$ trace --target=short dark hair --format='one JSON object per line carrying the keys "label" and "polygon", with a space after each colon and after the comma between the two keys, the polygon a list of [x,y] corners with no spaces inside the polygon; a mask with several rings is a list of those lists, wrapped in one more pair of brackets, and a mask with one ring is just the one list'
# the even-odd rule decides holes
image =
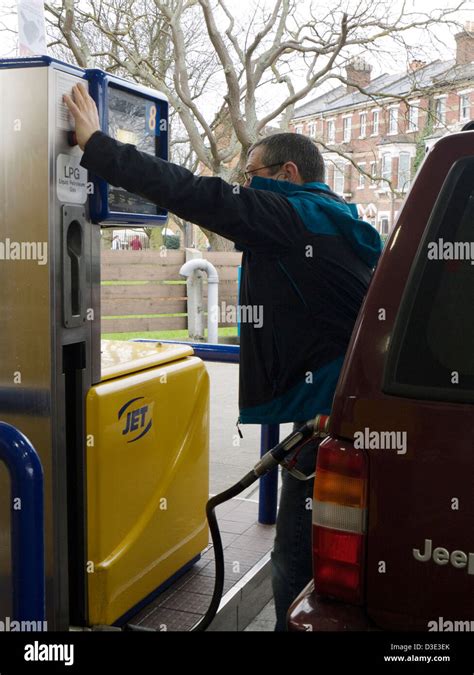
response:
{"label": "short dark hair", "polygon": [[324,162],[321,154],[313,141],[305,135],[293,133],[277,133],[263,138],[254,143],[249,149],[248,155],[257,147],[263,147],[262,160],[265,165],[283,164],[290,161],[295,163],[299,171],[300,175],[304,182],[323,182],[325,173],[324,166]]}

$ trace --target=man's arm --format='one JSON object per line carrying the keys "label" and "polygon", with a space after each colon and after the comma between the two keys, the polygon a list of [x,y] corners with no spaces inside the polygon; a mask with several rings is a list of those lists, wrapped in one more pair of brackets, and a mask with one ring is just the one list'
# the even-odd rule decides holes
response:
{"label": "man's arm", "polygon": [[197,177],[179,166],[140,152],[132,145],[120,143],[100,132],[99,120],[96,105],[82,82],[72,87],[71,96],[64,95],[64,100],[75,121],[76,134],[79,146],[85,151],[81,164],[113,185],[122,187],[147,199],[185,219],[203,226],[243,246],[266,251],[290,247],[306,230],[299,216],[284,196],[275,193],[241,187],[237,189],[219,178]]}
{"label": "man's arm", "polygon": [[244,246],[264,249],[285,248],[293,244],[305,231],[298,215],[287,200],[279,194],[232,185],[216,177],[196,177],[187,169],[139,151],[133,145],[123,144],[100,132],[95,132],[87,142],[81,164],[113,185],[118,186],[139,195],[184,219],[193,222]]}

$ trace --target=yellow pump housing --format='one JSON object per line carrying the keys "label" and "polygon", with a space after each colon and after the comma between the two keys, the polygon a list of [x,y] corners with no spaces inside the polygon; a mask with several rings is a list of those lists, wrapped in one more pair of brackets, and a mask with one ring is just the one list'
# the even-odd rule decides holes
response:
{"label": "yellow pump housing", "polygon": [[203,362],[193,355],[193,349],[185,345],[102,341],[102,382],[91,388],[87,397],[87,455],[88,579],[89,625],[111,624],[124,615],[200,554],[209,542],[205,508],[209,493],[209,378]]}

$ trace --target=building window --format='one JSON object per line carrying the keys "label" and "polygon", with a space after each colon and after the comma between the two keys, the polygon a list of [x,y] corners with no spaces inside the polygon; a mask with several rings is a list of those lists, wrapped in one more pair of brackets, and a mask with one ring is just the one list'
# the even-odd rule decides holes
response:
{"label": "building window", "polygon": [[357,188],[360,189],[364,189],[365,187],[365,163],[362,163],[358,165],[358,172],[359,170],[358,177],[358,183]]}
{"label": "building window", "polygon": [[370,187],[375,189],[376,185],[377,165],[376,161],[371,161],[370,164],[370,170],[371,180]]}
{"label": "building window", "polygon": [[[385,181],[391,181],[392,163],[391,153],[384,153],[382,156],[382,168],[381,175],[383,180]],[[388,187],[385,182],[382,184],[382,188],[388,189]]]}
{"label": "building window", "polygon": [[359,117],[360,119],[360,138],[364,138],[366,137],[367,127],[367,113],[363,112],[365,113],[360,113]]}
{"label": "building window", "polygon": [[380,234],[383,235],[388,235],[389,233],[389,219],[387,216],[383,216],[379,218],[379,222]]}
{"label": "building window", "polygon": [[459,117],[460,121],[465,121],[469,119],[470,113],[470,105],[469,94],[468,93],[464,94],[461,94],[459,98]]}
{"label": "building window", "polygon": [[316,122],[312,121],[314,122],[310,122],[308,126],[308,134],[311,138],[315,138],[316,136]]}
{"label": "building window", "polygon": [[351,117],[344,117],[343,120],[343,141],[347,143],[350,142],[351,139],[352,121]]}
{"label": "building window", "polygon": [[410,169],[411,159],[409,153],[402,152],[399,157],[398,174],[398,190],[403,192],[407,190],[409,186],[410,182]]}
{"label": "building window", "polygon": [[418,115],[419,111],[418,104],[411,104],[408,108],[408,132],[414,132],[418,130]]}
{"label": "building window", "polygon": [[446,97],[444,97],[435,99],[435,126],[440,126],[445,124],[446,120]]}
{"label": "building window", "polygon": [[298,134],[302,134],[303,132],[303,128],[302,126],[299,126],[295,127],[295,133]]}
{"label": "building window", "polygon": [[330,143],[334,143],[335,141],[335,124],[334,120],[328,120],[327,123],[327,142]]}
{"label": "building window", "polygon": [[389,109],[388,132],[388,134],[396,134],[398,131],[398,108],[393,107]]}
{"label": "building window", "polygon": [[375,109],[372,113],[372,135],[378,135],[379,131],[379,111]]}
{"label": "building window", "polygon": [[340,164],[334,164],[334,191],[339,194],[344,194],[344,166]]}

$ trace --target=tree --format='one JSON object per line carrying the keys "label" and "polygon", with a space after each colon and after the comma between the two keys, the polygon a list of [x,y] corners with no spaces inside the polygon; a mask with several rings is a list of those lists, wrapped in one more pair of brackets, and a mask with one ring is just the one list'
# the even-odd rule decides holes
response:
{"label": "tree", "polygon": [[[167,94],[173,111],[173,157],[193,170],[220,176],[232,183],[241,179],[248,150],[252,143],[269,131],[268,127],[279,123],[280,130],[286,130],[297,103],[336,76],[342,80],[341,69],[352,56],[396,48],[407,50],[409,31],[424,29],[428,34],[437,24],[453,22],[465,1],[450,9],[445,7],[424,12],[408,12],[406,0],[396,4],[387,0],[338,0],[327,9],[324,4],[302,0],[256,0],[250,17],[230,8],[228,0],[154,0],[87,0],[79,7],[71,0],[54,0],[46,4],[55,38],[50,44],[63,54],[69,52],[81,66],[98,66],[134,79]],[[206,232],[214,249],[230,248],[230,244],[216,235]],[[209,93],[215,93],[215,101],[209,102]]]}

